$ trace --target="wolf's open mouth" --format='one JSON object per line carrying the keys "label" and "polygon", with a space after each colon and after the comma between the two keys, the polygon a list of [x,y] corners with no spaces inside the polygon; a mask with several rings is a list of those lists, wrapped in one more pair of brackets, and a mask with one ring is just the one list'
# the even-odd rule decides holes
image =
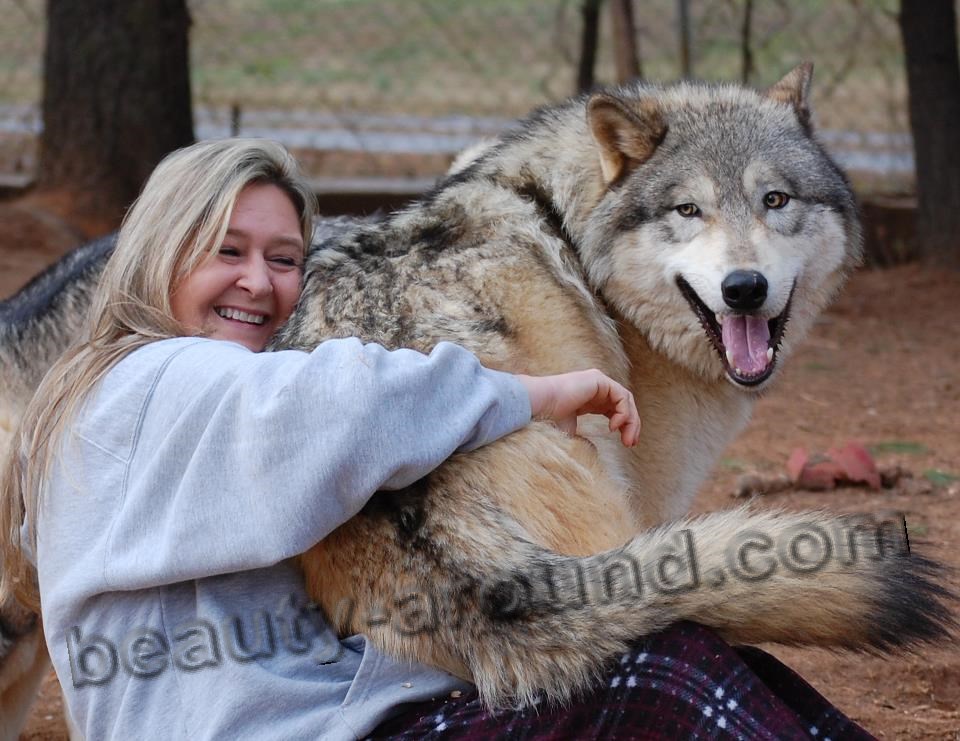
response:
{"label": "wolf's open mouth", "polygon": [[679,289],[690,305],[724,364],[728,376],[739,385],[754,386],[764,382],[772,373],[776,364],[778,350],[789,315],[793,294],[793,287],[783,312],[775,318],[768,319],[750,314],[729,312],[719,317],[706,306],[686,280],[679,275],[676,280]]}

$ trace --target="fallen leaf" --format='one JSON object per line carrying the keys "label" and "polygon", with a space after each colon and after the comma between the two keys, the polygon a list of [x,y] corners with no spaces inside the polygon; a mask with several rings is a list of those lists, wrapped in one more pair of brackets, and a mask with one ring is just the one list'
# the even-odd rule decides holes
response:
{"label": "fallen leaf", "polygon": [[864,446],[859,443],[851,441],[839,448],[831,448],[827,453],[827,457],[839,465],[842,470],[842,476],[837,480],[854,483],[864,483],[874,489],[881,489],[881,478],[873,458]]}
{"label": "fallen leaf", "polygon": [[893,441],[884,441],[870,445],[867,449],[874,455],[878,455],[890,453],[918,455],[926,454],[930,452],[928,448],[923,444],[911,441],[891,440]]}
{"label": "fallen leaf", "polygon": [[797,447],[792,452],[786,464],[787,471],[793,481],[798,481],[802,471],[808,460],[808,455],[806,450],[801,447]]}
{"label": "fallen leaf", "polygon": [[838,463],[823,455],[814,455],[804,466],[800,473],[799,477],[796,481],[796,485],[801,488],[814,491],[827,490],[835,488],[837,481],[844,479],[844,469]]}
{"label": "fallen leaf", "polygon": [[960,480],[960,477],[937,469],[930,469],[923,472],[923,477],[933,484],[939,486],[947,486],[956,481]]}

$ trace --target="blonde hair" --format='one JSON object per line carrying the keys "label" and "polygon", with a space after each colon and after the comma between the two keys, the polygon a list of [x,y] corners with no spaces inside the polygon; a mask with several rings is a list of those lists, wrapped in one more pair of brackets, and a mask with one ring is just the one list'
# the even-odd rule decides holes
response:
{"label": "blonde hair", "polygon": [[36,525],[41,486],[72,417],[96,383],[124,356],[153,341],[187,334],[172,314],[170,298],[179,281],[204,259],[215,254],[224,240],[236,198],[247,185],[261,182],[276,185],[287,194],[298,212],[305,246],[310,245],[316,201],[292,156],[279,143],[255,139],[226,139],[198,143],[170,154],[157,166],[124,219],[114,253],[109,259],[91,304],[84,341],[71,347],[49,370],[28,405],[6,453],[0,480],[0,567],[0,605],[13,596],[30,609],[39,609],[39,598],[35,571],[23,553],[20,531],[25,517],[29,527],[28,543],[35,553]]}

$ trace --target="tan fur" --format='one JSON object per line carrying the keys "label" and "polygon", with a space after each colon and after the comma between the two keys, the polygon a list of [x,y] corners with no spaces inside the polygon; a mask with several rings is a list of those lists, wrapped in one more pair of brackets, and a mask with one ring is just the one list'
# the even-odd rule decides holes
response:
{"label": "tan fur", "polygon": [[614,97],[601,94],[593,97],[588,105],[588,114],[593,135],[599,145],[600,164],[604,180],[608,184],[619,180],[629,170],[647,160],[659,145],[666,131],[666,127],[661,117],[659,107],[651,102],[642,101],[632,107]]}
{"label": "tan fur", "polygon": [[16,741],[40,686],[51,666],[47,652],[42,630],[37,627],[28,634],[19,640],[11,653],[5,657],[0,665],[0,741]]}

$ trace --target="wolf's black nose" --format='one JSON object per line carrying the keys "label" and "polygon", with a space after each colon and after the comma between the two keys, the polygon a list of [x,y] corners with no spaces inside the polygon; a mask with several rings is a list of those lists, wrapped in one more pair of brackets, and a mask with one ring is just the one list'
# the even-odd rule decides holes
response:
{"label": "wolf's black nose", "polygon": [[721,287],[724,301],[732,309],[743,311],[758,309],[764,302],[767,295],[768,284],[766,278],[758,271],[738,270],[728,274],[724,279]]}

